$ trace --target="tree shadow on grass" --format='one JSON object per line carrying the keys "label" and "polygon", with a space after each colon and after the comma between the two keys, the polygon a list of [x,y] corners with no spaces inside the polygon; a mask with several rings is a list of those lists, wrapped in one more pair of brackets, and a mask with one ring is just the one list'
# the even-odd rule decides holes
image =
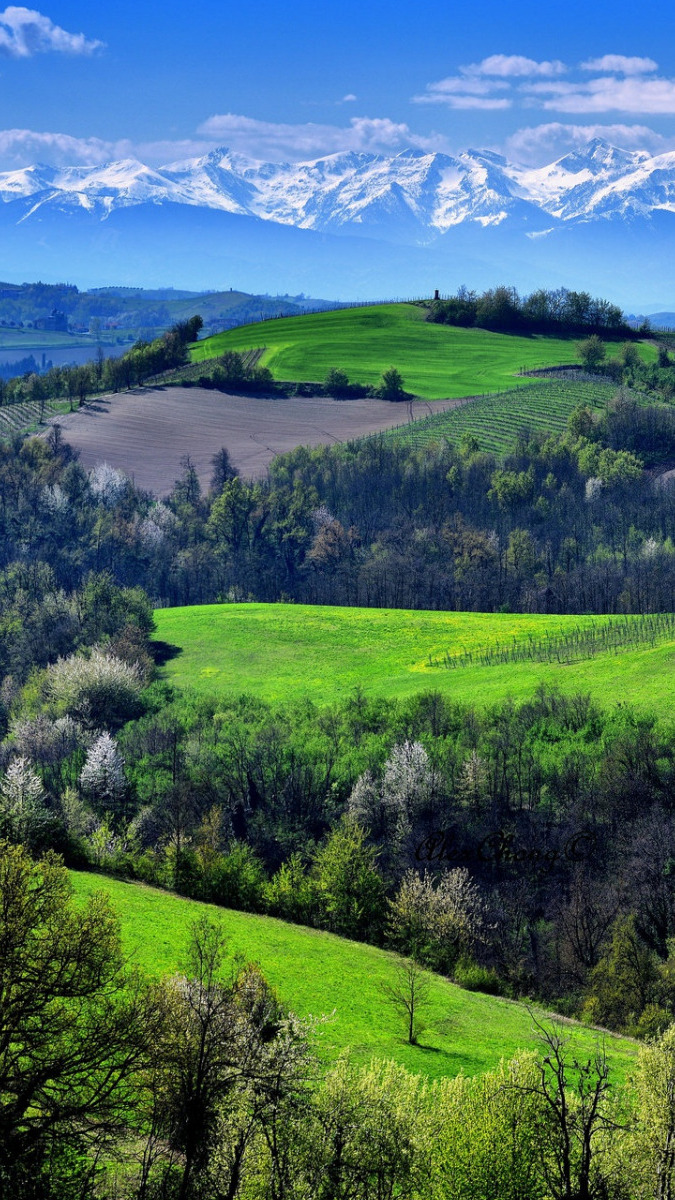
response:
{"label": "tree shadow on grass", "polygon": [[160,640],[153,640],[150,643],[149,649],[152,658],[156,666],[162,666],[179,656],[183,651],[182,647]]}

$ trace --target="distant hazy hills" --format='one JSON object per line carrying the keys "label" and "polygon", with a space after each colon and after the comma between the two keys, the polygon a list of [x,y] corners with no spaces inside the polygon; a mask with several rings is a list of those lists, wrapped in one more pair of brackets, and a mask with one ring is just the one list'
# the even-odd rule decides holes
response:
{"label": "distant hazy hills", "polygon": [[652,325],[656,328],[662,328],[675,329],[675,312],[658,312],[650,314],[649,319]]}
{"label": "distant hazy hills", "polygon": [[539,169],[520,167],[489,151],[470,151],[454,156],[410,150],[392,157],[370,154],[338,154],[304,163],[260,163],[222,149],[201,158],[154,169],[130,159],[97,167],[60,169],[38,165],[0,175],[0,248],[4,274],[67,276],[85,285],[106,280],[154,285],[296,291],[357,297],[452,291],[461,281],[476,287],[510,281],[525,289],[543,284],[587,287],[633,307],[672,299],[671,265],[675,241],[675,151],[655,156],[643,151],[624,151],[597,139],[581,149]]}

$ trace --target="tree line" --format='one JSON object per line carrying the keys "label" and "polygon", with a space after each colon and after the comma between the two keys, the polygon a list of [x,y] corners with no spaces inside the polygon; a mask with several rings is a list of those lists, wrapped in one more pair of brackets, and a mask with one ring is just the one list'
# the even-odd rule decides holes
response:
{"label": "tree line", "polygon": [[479,294],[462,286],[454,296],[447,299],[436,299],[428,303],[428,321],[466,327],[475,327],[508,332],[539,333],[561,336],[577,336],[584,334],[630,338],[644,335],[644,331],[637,331],[626,322],[619,307],[604,299],[594,298],[588,293],[561,288],[553,290],[539,289],[522,298],[514,287],[500,286]]}
{"label": "tree line", "polygon": [[37,401],[42,407],[42,415],[48,400],[67,400],[72,411],[74,406],[83,404],[90,395],[104,391],[115,391],[143,384],[149,377],[186,364],[188,355],[187,346],[197,338],[203,323],[199,315],[176,324],[167,332],[151,342],[139,340],[124,354],[118,357],[105,357],[101,349],[94,361],[78,366],[53,366],[43,374],[31,372],[8,379],[0,378],[0,405]]}

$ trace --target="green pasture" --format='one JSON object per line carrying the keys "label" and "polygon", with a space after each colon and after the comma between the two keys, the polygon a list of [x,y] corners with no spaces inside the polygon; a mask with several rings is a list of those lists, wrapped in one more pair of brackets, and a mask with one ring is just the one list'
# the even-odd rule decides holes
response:
{"label": "green pasture", "polygon": [[478,441],[481,450],[500,454],[512,449],[520,432],[526,429],[532,433],[561,434],[565,432],[568,418],[577,406],[584,406],[596,411],[602,411],[617,391],[616,384],[600,379],[592,382],[560,379],[541,379],[524,387],[473,399],[463,406],[429,416],[401,428],[389,431],[385,435],[422,448],[443,440],[458,444],[463,435],[474,435]]}
{"label": "green pasture", "polygon": [[[225,351],[265,347],[261,365],[268,366],[277,380],[322,382],[331,368],[343,368],[354,383],[378,384],[382,371],[393,365],[402,372],[405,389],[427,399],[452,398],[532,385],[532,380],[516,375],[520,371],[578,362],[576,340],[539,336],[520,336],[438,325],[425,320],[425,309],[413,304],[388,304],[270,320],[230,330],[194,344],[191,351],[193,362],[221,356]],[[650,356],[654,348],[645,345],[642,352]]]}
{"label": "green pasture", "polygon": [[[257,963],[286,1006],[301,1016],[331,1016],[320,1032],[320,1048],[328,1060],[349,1046],[356,1061],[367,1062],[372,1057],[394,1059],[409,1069],[433,1077],[481,1073],[496,1066],[501,1057],[511,1057],[520,1049],[538,1046],[532,1017],[523,1004],[465,991],[440,976],[430,975],[431,993],[419,1047],[406,1045],[401,1019],[383,994],[382,985],[394,981],[395,956],[379,949],[270,918],[207,906],[159,890],[88,873],[70,873],[76,895],[82,901],[98,889],[108,892],[120,917],[124,944],[131,961],[156,976],[180,971],[190,924],[205,911],[224,925],[231,953]],[[636,1044],[612,1035],[603,1036],[609,1059],[621,1077],[631,1068]],[[601,1038],[595,1031],[570,1023],[568,1028],[574,1049],[580,1054],[591,1055]]]}
{"label": "green pasture", "polygon": [[357,686],[371,696],[402,697],[424,690],[437,690],[457,701],[483,707],[510,697],[521,701],[530,698],[539,684],[590,693],[602,706],[624,701],[670,717],[675,703],[675,641],[667,640],[569,663],[523,662],[483,666],[473,665],[450,669],[428,663],[448,652],[455,654],[563,632],[607,621],[606,617],[485,614],[254,603],[198,606],[156,610],[157,638],[178,649],[162,670],[166,679],[204,694],[250,693],[272,702],[291,702],[308,698],[320,705],[342,700]]}

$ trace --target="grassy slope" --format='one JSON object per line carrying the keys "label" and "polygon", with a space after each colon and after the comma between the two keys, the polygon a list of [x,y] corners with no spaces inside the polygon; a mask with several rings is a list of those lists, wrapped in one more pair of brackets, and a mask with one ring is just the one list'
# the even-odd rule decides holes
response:
{"label": "grassy slope", "polygon": [[[459,1073],[475,1074],[493,1068],[502,1056],[510,1057],[519,1049],[536,1045],[531,1017],[523,1005],[467,992],[436,976],[431,976],[431,1000],[421,1047],[409,1047],[401,1037],[401,1021],[382,994],[381,985],[393,979],[394,959],[390,954],[375,948],[268,918],[205,906],[152,888],[84,873],[72,873],[77,896],[83,899],[98,889],[108,891],[121,918],[124,943],[133,960],[155,975],[171,973],[179,969],[190,923],[205,909],[224,923],[231,951],[259,963],[266,977],[276,987],[285,1004],[301,1015],[336,1014],[322,1034],[322,1044],[329,1058],[348,1046],[358,1060],[366,1061],[372,1056],[395,1059],[409,1069],[435,1077]],[[634,1043],[610,1036],[607,1040],[608,1055],[621,1074],[628,1069],[635,1053]],[[578,1052],[590,1053],[599,1040],[595,1032],[576,1026],[571,1029]]]}
{"label": "grassy slope", "polygon": [[669,716],[675,699],[675,642],[664,642],[569,664],[526,663],[449,669],[428,666],[428,657],[509,642],[514,638],[540,637],[606,618],[592,617],[429,612],[292,605],[240,604],[156,610],[157,637],[182,649],[164,668],[169,679],[205,693],[251,693],[271,701],[290,701],[308,697],[320,704],[343,698],[358,684],[369,694],[399,697],[423,690],[438,690],[459,701],[485,706],[510,696],[520,700],[530,697],[539,683],[590,692],[602,705],[619,699]]}
{"label": "grassy slope", "polygon": [[[191,351],[195,362],[218,356],[225,351],[266,346],[263,362],[279,380],[322,381],[331,367],[343,368],[353,381],[376,385],[383,370],[395,364],[402,372],[406,389],[427,399],[452,398],[532,384],[530,380],[516,377],[516,371],[577,362],[576,341],[537,336],[525,337],[438,325],[425,321],[425,310],[411,304],[391,304],[286,318],[234,329],[197,343]],[[643,353],[651,354],[653,348],[644,346]]]}

